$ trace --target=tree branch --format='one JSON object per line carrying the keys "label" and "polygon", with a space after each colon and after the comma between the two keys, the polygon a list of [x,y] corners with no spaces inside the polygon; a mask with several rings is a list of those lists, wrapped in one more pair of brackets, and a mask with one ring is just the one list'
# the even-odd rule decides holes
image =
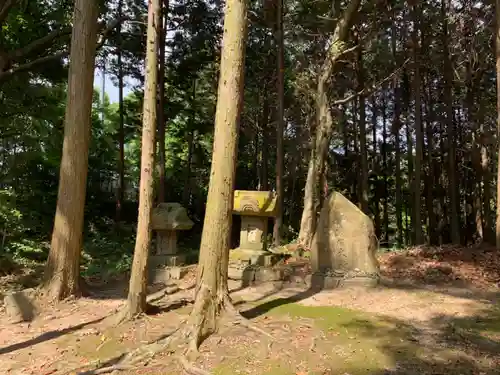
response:
{"label": "tree branch", "polygon": [[[4,81],[13,75],[20,72],[27,71],[39,66],[47,63],[51,61],[58,60],[65,57],[69,56],[69,50],[64,50],[51,55],[38,58],[24,64],[19,65],[11,68],[4,71],[0,71],[0,82]],[[123,17],[123,18],[116,19],[110,22],[106,28],[102,31],[100,39],[96,46],[96,50],[100,49],[104,44],[106,40],[109,36],[112,30],[117,27],[119,23],[124,21],[127,18]],[[35,47],[31,47],[29,53],[35,50],[40,44],[42,39],[45,39],[44,43],[46,44],[48,36],[38,40],[23,48],[23,50],[28,50],[28,47],[33,46],[34,44],[38,45]],[[52,36],[52,40],[56,37]],[[60,34],[61,30],[58,31]]]}
{"label": "tree branch", "polygon": [[389,75],[383,79],[371,86],[342,99],[335,101],[331,104],[336,105],[344,104],[351,101],[357,97],[362,96],[366,97],[371,95],[373,93],[385,83],[389,81],[397,75],[406,65],[410,60],[408,57],[400,67],[395,70]]}
{"label": "tree branch", "polygon": [[7,17],[9,12],[12,7],[12,6],[16,4],[18,0],[5,0],[2,2],[3,4],[0,8],[0,27]]}
{"label": "tree branch", "polygon": [[338,26],[338,41],[345,41],[347,38],[352,24],[355,16],[357,13],[361,0],[351,0],[347,6],[347,8],[344,12]]}
{"label": "tree branch", "polygon": [[38,58],[34,60],[29,62],[9,69],[0,73],[0,82],[5,80],[14,74],[33,69],[38,66],[49,62],[55,60],[65,57],[69,54],[68,51],[62,51],[55,54]]}
{"label": "tree branch", "polygon": [[30,54],[43,47],[47,44],[51,42],[55,39],[62,36],[71,35],[71,28],[66,27],[61,29],[55,30],[51,32],[45,36],[36,40],[32,42],[26,46],[18,49],[8,54],[9,60],[14,61],[24,58]]}

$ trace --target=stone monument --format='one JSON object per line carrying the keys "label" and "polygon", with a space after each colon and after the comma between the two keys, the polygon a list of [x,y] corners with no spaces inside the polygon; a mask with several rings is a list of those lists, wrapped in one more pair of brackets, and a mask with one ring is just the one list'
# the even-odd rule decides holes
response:
{"label": "stone monument", "polygon": [[329,289],[345,285],[375,286],[379,281],[379,266],[376,256],[378,244],[372,220],[355,205],[338,192],[333,192],[324,203],[321,211],[311,249],[311,265],[313,273],[311,282],[317,287]]}
{"label": "stone monument", "polygon": [[[194,224],[188,217],[186,209],[180,203],[160,203],[157,207],[153,209],[151,225],[151,229],[156,231],[156,248],[153,255],[150,256],[149,263],[149,268],[153,274],[150,278],[154,279],[165,278],[178,278],[169,274],[176,274],[180,272],[178,269],[168,269],[168,267],[179,267],[185,263],[185,254],[178,254],[177,243],[177,231],[191,229]],[[162,268],[164,272],[166,266],[168,271],[172,271],[167,275],[159,274],[157,270]]]}

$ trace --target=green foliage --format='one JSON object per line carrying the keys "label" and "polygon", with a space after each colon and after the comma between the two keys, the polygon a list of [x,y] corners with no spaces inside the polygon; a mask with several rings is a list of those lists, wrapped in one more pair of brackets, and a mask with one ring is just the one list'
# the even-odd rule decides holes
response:
{"label": "green foliage", "polygon": [[4,251],[3,250],[8,240],[8,237],[12,237],[22,233],[21,223],[22,215],[20,211],[16,208],[14,191],[10,190],[0,190],[0,235],[2,236],[0,246],[0,251]]}

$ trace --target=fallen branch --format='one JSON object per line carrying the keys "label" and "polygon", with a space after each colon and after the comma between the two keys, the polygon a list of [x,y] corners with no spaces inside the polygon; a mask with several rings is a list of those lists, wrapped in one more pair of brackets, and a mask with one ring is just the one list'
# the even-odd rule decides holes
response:
{"label": "fallen branch", "polygon": [[395,70],[389,75],[380,81],[371,86],[373,87],[366,88],[349,96],[339,100],[334,101],[332,104],[334,105],[338,105],[347,103],[360,96],[368,97],[372,94],[385,83],[389,81],[401,71],[406,65],[410,60],[410,58],[407,58],[400,67]]}

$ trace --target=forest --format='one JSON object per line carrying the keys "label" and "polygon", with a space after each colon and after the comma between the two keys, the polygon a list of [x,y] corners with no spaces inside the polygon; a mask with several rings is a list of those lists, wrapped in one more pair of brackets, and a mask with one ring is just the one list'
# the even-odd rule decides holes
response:
{"label": "forest", "polygon": [[500,115],[500,0],[374,0],[0,0],[0,298],[0,372],[7,374],[267,374],[274,375],[353,374],[498,374],[500,366],[500,165],[499,131]]}

